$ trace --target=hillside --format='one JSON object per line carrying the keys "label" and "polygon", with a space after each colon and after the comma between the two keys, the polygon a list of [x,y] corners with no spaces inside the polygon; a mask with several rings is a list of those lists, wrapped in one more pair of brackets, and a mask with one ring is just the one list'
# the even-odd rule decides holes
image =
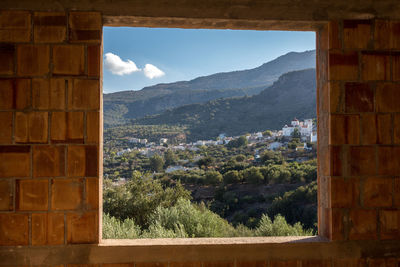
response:
{"label": "hillside", "polygon": [[131,119],[141,118],[147,115],[159,114],[165,110],[185,105],[197,103],[204,103],[215,99],[232,97],[249,96],[257,94],[277,80],[281,75],[290,71],[299,70],[309,68],[315,68],[315,50],[298,53],[296,52],[291,52],[256,68],[247,70],[219,73],[194,79],[190,81],[183,81],[146,87],[138,91],[126,91],[109,94],[104,94],[104,123],[106,127],[127,122]]}
{"label": "hillside", "polygon": [[281,76],[275,83],[258,94],[250,97],[231,98],[215,100],[205,103],[187,105],[166,111],[159,115],[150,116],[133,121],[137,124],[158,125],[156,124],[185,125],[189,128],[187,136],[188,140],[192,140],[214,138],[221,133],[225,133],[229,135],[236,135],[268,129],[279,129],[285,124],[295,117],[300,119],[309,118],[314,118],[316,115],[316,84],[315,69],[307,69],[305,70],[290,72]]}

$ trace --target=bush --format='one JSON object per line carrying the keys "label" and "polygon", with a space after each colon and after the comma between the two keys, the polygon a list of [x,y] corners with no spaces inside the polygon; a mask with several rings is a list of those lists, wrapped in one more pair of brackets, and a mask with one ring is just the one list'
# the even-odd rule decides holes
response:
{"label": "bush", "polygon": [[261,173],[259,169],[255,167],[250,167],[241,172],[244,180],[247,182],[254,184],[258,184],[263,183],[264,179],[264,177]]}
{"label": "bush", "polygon": [[134,223],[134,220],[130,219],[126,219],[122,221],[105,213],[103,213],[102,235],[104,239],[132,239],[139,238],[141,234],[141,230],[139,226]]}
{"label": "bush", "polygon": [[220,184],[223,180],[223,178],[221,174],[217,171],[207,171],[205,175],[205,182],[208,184],[217,185],[215,184]]}
{"label": "bush", "polygon": [[223,180],[225,184],[238,183],[242,181],[242,178],[238,171],[234,170],[226,172],[223,176]]}
{"label": "bush", "polygon": [[261,218],[258,226],[255,230],[255,236],[297,236],[312,235],[312,230],[304,230],[300,223],[295,223],[293,226],[287,223],[284,217],[279,214],[275,216],[273,222],[268,216],[264,214]]}

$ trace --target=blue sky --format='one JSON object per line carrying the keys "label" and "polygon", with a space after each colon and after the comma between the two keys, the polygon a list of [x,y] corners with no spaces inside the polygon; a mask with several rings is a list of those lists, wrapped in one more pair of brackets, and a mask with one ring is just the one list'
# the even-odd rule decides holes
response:
{"label": "blue sky", "polygon": [[309,32],[221,30],[173,29],[118,27],[120,28],[105,27],[103,35],[104,40],[103,69],[103,92],[108,93],[127,90],[139,90],[146,86],[191,79],[215,73],[254,68],[279,56],[292,51],[302,51],[315,49],[315,32]]}

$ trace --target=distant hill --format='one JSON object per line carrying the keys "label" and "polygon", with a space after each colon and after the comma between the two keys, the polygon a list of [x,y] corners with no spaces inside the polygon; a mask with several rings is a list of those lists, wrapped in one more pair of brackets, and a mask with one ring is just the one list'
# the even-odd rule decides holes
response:
{"label": "distant hill", "polygon": [[149,115],[162,113],[164,110],[195,103],[204,103],[208,101],[223,98],[245,96],[249,96],[257,94],[277,80],[279,76],[290,71],[299,70],[309,68],[315,68],[315,50],[303,52],[291,52],[256,68],[247,70],[219,73],[194,79],[190,81],[183,81],[146,87],[138,91],[126,91],[109,94],[104,94],[104,123],[106,127],[127,122],[131,119],[140,118]]}
{"label": "distant hill", "polygon": [[237,135],[269,129],[279,129],[295,117],[300,119],[316,117],[316,78],[315,69],[307,69],[305,70],[290,72],[283,75],[271,86],[262,91],[258,94],[250,97],[243,97],[214,100],[206,103],[198,104],[191,104],[168,110],[159,115],[150,116],[140,119],[134,121],[135,124],[155,125],[159,124],[180,125],[187,125],[189,132],[187,135],[188,140],[193,140],[214,138],[221,133],[225,133],[229,135]]}

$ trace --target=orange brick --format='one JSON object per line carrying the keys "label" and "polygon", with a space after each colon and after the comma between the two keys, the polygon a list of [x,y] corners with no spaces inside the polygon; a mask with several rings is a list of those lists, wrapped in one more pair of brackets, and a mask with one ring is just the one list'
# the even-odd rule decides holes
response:
{"label": "orange brick", "polygon": [[29,79],[6,79],[4,80],[0,80],[0,98],[1,96],[0,105],[0,109],[25,109],[30,107],[31,91],[30,86],[31,88],[31,83]]}
{"label": "orange brick", "polygon": [[84,46],[78,45],[58,45],[53,47],[53,61],[54,65],[53,72],[54,74],[73,75],[83,75],[85,72],[85,51]]}
{"label": "orange brick", "polygon": [[17,112],[15,119],[15,141],[18,143],[46,143],[48,138],[48,112],[28,112],[30,113]]}
{"label": "orange brick", "polygon": [[83,189],[83,179],[52,179],[52,193],[51,204],[53,210],[76,210],[82,207]]}
{"label": "orange brick", "polygon": [[73,88],[70,90],[68,90],[68,108],[74,110],[78,110],[83,109],[87,110],[94,109],[99,110],[100,106],[100,89],[98,80],[92,80],[74,79],[73,84]]}
{"label": "orange brick", "polygon": [[391,144],[392,123],[390,114],[377,114],[379,115],[371,114],[361,114],[361,120],[362,144]]}
{"label": "orange brick", "polygon": [[305,267],[313,267],[317,266],[322,267],[331,267],[331,261],[329,260],[302,260],[301,263],[302,265],[300,266]]}
{"label": "orange brick", "polygon": [[0,246],[28,245],[29,241],[29,214],[4,213],[0,213]]}
{"label": "orange brick", "polygon": [[16,201],[16,205],[17,209],[22,211],[31,210],[36,210],[34,211],[43,210],[48,210],[48,195],[49,191],[48,184],[48,180],[17,180],[16,187],[17,192]]}
{"label": "orange brick", "polygon": [[233,267],[234,265],[234,263],[233,262],[221,261],[220,262],[216,261],[217,262],[205,262],[203,263],[203,267]]}
{"label": "orange brick", "polygon": [[[170,262],[169,265],[169,267],[202,267],[202,266],[201,262]],[[238,264],[237,266],[239,266]]]}
{"label": "orange brick", "polygon": [[66,38],[66,31],[67,19],[65,13],[61,12],[34,12],[34,42],[39,43],[49,43],[64,42]]}
{"label": "orange brick", "polygon": [[87,209],[92,210],[97,210],[99,206],[99,200],[100,202],[99,195],[99,179],[97,178],[87,178],[86,181],[86,203]]}
{"label": "orange brick", "polygon": [[329,173],[326,175],[339,176],[343,175],[343,150],[341,146],[329,146],[329,149],[328,160],[330,160]]}
{"label": "orange brick", "polygon": [[400,85],[398,84],[385,83],[383,84],[378,84],[376,90],[376,103],[377,111],[380,112],[400,112],[400,105],[398,105],[398,101],[396,100],[400,99]]}
{"label": "orange brick", "polygon": [[84,143],[84,112],[53,112],[52,115],[51,136],[51,140],[56,143],[58,142],[79,143]]}
{"label": "orange brick", "polygon": [[101,57],[101,53],[100,46],[98,45],[91,45],[87,47],[87,55],[88,75],[91,76],[99,77],[100,76],[101,60],[100,62]]}
{"label": "orange brick", "polygon": [[85,176],[92,177],[98,177],[98,150],[97,146],[68,146],[68,176],[73,177],[81,177]]}
{"label": "orange brick", "polygon": [[394,181],[394,194],[393,192],[394,198],[394,204],[396,207],[400,207],[400,178],[395,178]]}
{"label": "orange brick", "polygon": [[50,177],[65,176],[65,146],[33,146],[33,177]]}
{"label": "orange brick", "polygon": [[269,266],[272,267],[297,267],[297,261],[295,260],[271,260]]}
{"label": "orange brick", "polygon": [[372,87],[367,83],[345,83],[345,108],[346,112],[374,112],[374,93]]}
{"label": "orange brick", "polygon": [[340,209],[330,209],[330,217],[328,221],[326,222],[330,224],[330,239],[334,241],[340,240],[344,240],[344,215],[342,210]]}
{"label": "orange brick", "polygon": [[[9,79],[0,79],[0,109],[11,109],[15,106],[13,106],[14,100],[14,85],[13,80]],[[1,59],[1,55],[0,57]]]}
{"label": "orange brick", "polygon": [[364,181],[364,185],[363,200],[364,207],[388,207],[392,206],[393,186],[393,180],[390,178],[369,178]]}
{"label": "orange brick", "polygon": [[30,176],[30,146],[0,146],[0,177],[26,177]]}
{"label": "orange brick", "polygon": [[333,112],[343,112],[344,110],[344,102],[343,97],[344,99],[344,93],[342,93],[341,87],[339,82],[329,82],[329,95],[330,111]]}
{"label": "orange brick", "polygon": [[393,71],[392,69],[393,80],[396,81],[400,81],[400,53],[397,53],[392,56],[392,65]]}
{"label": "orange brick", "polygon": [[64,244],[64,214],[60,213],[39,213],[37,214],[32,214],[32,245],[55,245]]}
{"label": "orange brick", "polygon": [[68,112],[67,115],[67,134],[68,140],[78,140],[82,142],[83,143],[84,134],[83,136],[84,128],[84,116],[83,112]]}
{"label": "orange brick", "polygon": [[31,33],[31,16],[29,12],[25,11],[0,11],[0,42],[29,42]]}
{"label": "orange brick", "polygon": [[[102,267],[134,267],[135,264],[133,263],[105,263],[107,264],[102,264]],[[171,267],[171,262],[170,265]],[[69,264],[68,266],[70,266]]]}
{"label": "orange brick", "polygon": [[375,148],[372,146],[354,146],[349,148],[349,172],[351,176],[368,175],[375,175],[376,173],[375,152]]}
{"label": "orange brick", "polygon": [[380,235],[381,239],[399,239],[400,237],[400,211],[398,210],[384,210],[380,211],[380,225],[381,230]]}
{"label": "orange brick", "polygon": [[400,147],[380,146],[379,146],[377,151],[378,155],[378,174],[383,175],[398,175],[400,172]]}
{"label": "orange brick", "polygon": [[359,205],[359,179],[351,179],[335,178],[331,178],[330,181],[331,207],[336,208],[355,207]]}
{"label": "orange brick", "polygon": [[367,265],[365,259],[335,259],[334,262],[334,266],[337,267],[367,267]]}
{"label": "orange brick", "polygon": [[392,132],[392,119],[390,114],[381,114],[377,115],[377,126],[376,124],[377,130],[377,144],[391,144],[392,140],[391,134]]}
{"label": "orange brick", "polygon": [[329,144],[333,145],[352,144],[359,144],[359,115],[330,115],[330,126],[331,130],[330,135],[330,140]]}
{"label": "orange brick", "polygon": [[0,44],[0,57],[2,61],[2,64],[0,64],[0,74],[14,74],[14,61],[15,49],[14,45],[4,44]]}
{"label": "orange brick", "polygon": [[81,214],[75,213],[67,213],[67,243],[70,244],[95,243],[98,243],[99,238],[98,227],[99,229],[98,220],[98,212],[89,212]]}
{"label": "orange brick", "polygon": [[33,105],[34,108],[42,110],[51,109],[65,109],[65,79],[33,79],[32,85]]}
{"label": "orange brick", "polygon": [[399,35],[400,31],[400,23],[395,21],[383,20],[376,20],[375,23],[375,38],[374,47],[377,49],[399,49],[400,47],[400,39]]}
{"label": "orange brick", "polygon": [[343,23],[343,31],[344,49],[367,49],[369,45],[372,40],[371,35],[371,28],[372,20],[345,20]]}
{"label": "orange brick", "polygon": [[375,267],[398,267],[399,260],[394,258],[384,259],[369,258],[368,260],[367,260],[369,264],[368,266]]}
{"label": "orange brick", "polygon": [[15,181],[9,180],[0,180],[0,210],[2,211],[6,211],[13,210],[13,194],[14,190],[13,183]]}
{"label": "orange brick", "polygon": [[390,57],[388,54],[380,53],[366,53],[366,52],[362,54],[362,79],[365,81],[369,81],[380,80],[378,81],[390,80]]}
{"label": "orange brick", "polygon": [[377,232],[377,215],[376,210],[351,210],[350,213],[351,229],[350,227],[349,238],[351,240],[371,240],[376,239],[377,235],[376,230]]}
{"label": "orange brick", "polygon": [[102,34],[102,18],[100,13],[96,12],[70,12],[69,17],[69,25],[70,29],[69,36],[69,40],[72,42],[94,42],[98,43],[101,42]]}
{"label": "orange brick", "polygon": [[11,112],[0,112],[0,123],[2,126],[0,129],[0,144],[8,144],[12,143],[12,127],[13,113]]}
{"label": "orange brick", "polygon": [[358,54],[355,52],[348,52],[344,53],[334,52],[329,52],[329,80],[358,80],[358,65],[359,63],[358,58]]}
{"label": "orange brick", "polygon": [[30,75],[34,76],[45,75],[49,73],[50,51],[49,46],[45,45],[19,45],[17,48],[17,71],[18,75]]}
{"label": "orange brick", "polygon": [[89,143],[94,143],[98,144],[99,143],[100,127],[99,121],[100,117],[100,113],[98,112],[87,112],[86,125],[86,142]]}
{"label": "orange brick", "polygon": [[337,21],[332,21],[332,20],[328,23],[329,37],[329,49],[341,49],[342,47],[342,43],[340,38],[339,25]]}

